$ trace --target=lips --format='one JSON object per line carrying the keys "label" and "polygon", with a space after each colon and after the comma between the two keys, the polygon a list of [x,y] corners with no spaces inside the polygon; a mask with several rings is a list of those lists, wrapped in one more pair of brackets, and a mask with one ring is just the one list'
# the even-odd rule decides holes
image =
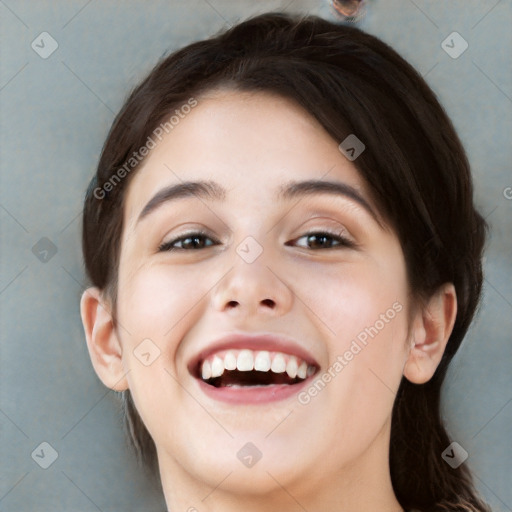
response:
{"label": "lips", "polygon": [[190,373],[199,383],[201,389],[212,398],[230,402],[261,402],[282,399],[299,391],[303,384],[318,371],[319,365],[310,353],[294,341],[288,338],[267,333],[250,335],[235,333],[210,342],[207,348],[201,351],[187,365]]}

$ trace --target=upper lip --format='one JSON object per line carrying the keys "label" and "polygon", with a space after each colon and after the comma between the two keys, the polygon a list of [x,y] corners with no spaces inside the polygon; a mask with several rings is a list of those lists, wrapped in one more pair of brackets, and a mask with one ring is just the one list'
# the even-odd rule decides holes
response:
{"label": "upper lip", "polygon": [[303,360],[309,365],[319,368],[319,365],[313,356],[303,347],[290,337],[271,333],[231,333],[210,341],[206,347],[193,356],[187,365],[189,372],[196,376],[198,375],[199,364],[212,354],[221,350],[238,349],[247,349],[255,351],[274,351],[296,356]]}

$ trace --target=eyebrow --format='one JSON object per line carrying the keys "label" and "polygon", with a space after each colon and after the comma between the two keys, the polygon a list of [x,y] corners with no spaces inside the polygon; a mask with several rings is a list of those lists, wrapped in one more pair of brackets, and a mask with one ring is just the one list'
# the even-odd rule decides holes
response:
{"label": "eyebrow", "polygon": [[343,196],[357,203],[365,209],[374,219],[380,226],[381,224],[379,217],[366,199],[360,193],[357,189],[345,183],[332,181],[318,180],[306,180],[308,181],[290,182],[281,187],[278,197],[282,199],[290,199],[299,197],[303,197],[320,193],[325,193],[336,196]]}
{"label": "eyebrow", "polygon": [[[300,198],[320,193],[344,196],[360,205],[380,224],[379,218],[369,203],[353,186],[340,182],[317,180],[307,180],[305,181],[291,181],[279,188],[277,198],[281,200],[287,200],[295,198]],[[218,201],[224,200],[226,196],[226,190],[216,182],[210,181],[189,181],[169,186],[157,192],[144,207],[139,215],[137,223],[164,204],[177,199],[194,197],[207,200]]]}
{"label": "eyebrow", "polygon": [[152,212],[165,203],[176,199],[192,197],[213,200],[224,200],[226,192],[219,184],[212,181],[198,181],[196,182],[185,182],[170,186],[163,189],[156,193],[145,206],[139,215],[137,223]]}

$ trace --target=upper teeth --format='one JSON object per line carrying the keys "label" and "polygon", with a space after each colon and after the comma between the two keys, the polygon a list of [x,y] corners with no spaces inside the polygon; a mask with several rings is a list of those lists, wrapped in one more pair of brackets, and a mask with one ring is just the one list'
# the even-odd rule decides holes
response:
{"label": "upper teeth", "polygon": [[231,350],[219,352],[211,356],[203,361],[201,367],[201,375],[203,380],[207,380],[211,378],[219,377],[223,374],[225,370],[236,370],[244,372],[256,370],[262,372],[287,373],[290,378],[296,378],[304,379],[315,372],[314,366],[309,366],[305,361],[295,356],[278,352],[244,350]]}

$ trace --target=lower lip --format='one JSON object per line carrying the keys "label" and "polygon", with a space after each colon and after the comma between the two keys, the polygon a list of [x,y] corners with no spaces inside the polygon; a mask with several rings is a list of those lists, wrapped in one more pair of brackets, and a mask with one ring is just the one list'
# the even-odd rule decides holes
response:
{"label": "lower lip", "polygon": [[208,396],[216,400],[233,404],[262,404],[286,399],[297,394],[306,385],[310,378],[296,384],[290,385],[283,384],[258,387],[242,387],[238,388],[232,387],[220,387],[218,388],[208,384],[201,380],[197,379],[200,389]]}

